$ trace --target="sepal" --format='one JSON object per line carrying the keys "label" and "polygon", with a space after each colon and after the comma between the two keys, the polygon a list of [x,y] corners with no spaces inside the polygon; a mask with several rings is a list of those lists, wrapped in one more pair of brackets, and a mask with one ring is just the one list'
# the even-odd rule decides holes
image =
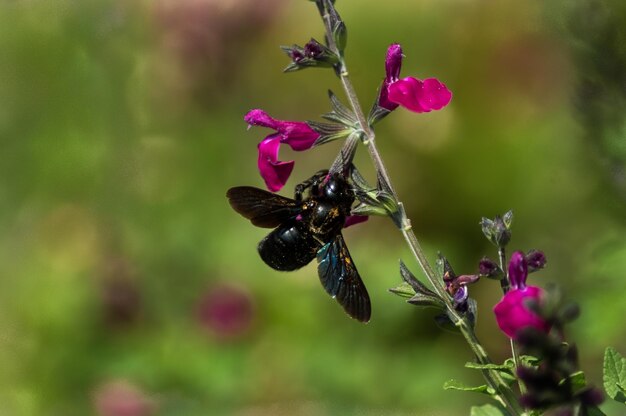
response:
{"label": "sepal", "polygon": [[511,237],[511,233],[510,229],[513,221],[513,212],[510,210],[502,216],[497,215],[493,220],[483,217],[480,223],[483,233],[487,239],[500,248],[506,247]]}
{"label": "sepal", "polygon": [[332,107],[332,111],[321,116],[330,121],[342,124],[347,127],[354,128],[358,125],[358,120],[354,112],[344,105],[332,91],[328,89],[328,94]]}
{"label": "sepal", "polygon": [[404,215],[402,208],[391,192],[391,191],[379,177],[377,188],[373,188],[360,174],[357,169],[353,169],[351,175],[355,190],[355,195],[359,203],[351,212],[355,214],[368,215],[389,216],[399,228],[402,226],[402,219]]}
{"label": "sepal", "polygon": [[313,146],[318,146],[335,140],[344,138],[350,135],[354,130],[346,127],[342,125],[334,123],[328,123],[313,121],[307,121],[307,124],[316,132],[320,135],[314,142]]}
{"label": "sepal", "polygon": [[329,0],[325,0],[324,5],[328,14],[329,18],[330,27],[332,32],[333,39],[336,45],[338,52],[342,55],[347,43],[347,29],[344,23],[334,6],[334,1]]}

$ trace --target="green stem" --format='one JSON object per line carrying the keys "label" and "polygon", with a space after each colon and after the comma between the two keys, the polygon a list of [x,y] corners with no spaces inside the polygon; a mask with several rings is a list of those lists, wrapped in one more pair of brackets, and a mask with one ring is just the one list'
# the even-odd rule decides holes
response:
{"label": "green stem", "polygon": [[[423,272],[436,292],[445,303],[449,316],[465,338],[479,363],[484,365],[492,363],[487,353],[478,340],[469,321],[458,313],[455,309],[451,298],[445,290],[443,282],[438,279],[412,229],[411,223],[407,216],[390,179],[389,175],[375,143],[375,134],[364,115],[355,91],[349,78],[349,74],[343,56],[340,56],[338,72],[341,82],[351,106],[357,118],[359,126],[365,137],[364,141],[377,172],[386,183],[390,192],[398,203],[402,216],[402,220],[400,230]],[[521,415],[522,411],[515,395],[497,371],[484,369],[483,374],[488,384],[496,393],[496,398],[507,410],[512,416]],[[325,26],[329,46],[339,57],[340,55],[333,38],[328,12],[327,10],[322,16]],[[355,138],[350,138],[343,147],[342,154],[355,145]]]}

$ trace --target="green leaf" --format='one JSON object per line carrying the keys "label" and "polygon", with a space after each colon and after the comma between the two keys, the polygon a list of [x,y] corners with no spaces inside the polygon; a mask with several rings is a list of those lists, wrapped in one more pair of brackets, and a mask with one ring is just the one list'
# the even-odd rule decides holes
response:
{"label": "green leaf", "polygon": [[473,406],[471,409],[470,416],[506,416],[506,413],[498,407],[491,404],[487,404],[480,406]]}
{"label": "green leaf", "polygon": [[354,112],[344,105],[332,91],[328,89],[328,95],[331,102],[332,112],[322,115],[322,117],[330,121],[334,121],[342,124],[348,127],[353,127],[358,124],[358,120]]}
{"label": "green leaf", "polygon": [[626,404],[626,359],[621,354],[611,347],[607,347],[605,351],[603,370],[604,374],[603,373],[604,388],[608,396],[614,400]]}
{"label": "green leaf", "polygon": [[504,364],[483,364],[472,362],[466,362],[465,367],[467,368],[483,370],[493,370],[511,373],[511,369],[508,365]]}
{"label": "green leaf", "polygon": [[486,385],[474,386],[468,386],[463,383],[453,379],[452,379],[445,382],[443,388],[446,390],[455,390],[476,392],[486,394],[492,396],[495,392],[493,389]]}
{"label": "green leaf", "polygon": [[[571,384],[572,391],[576,391],[586,386],[586,380],[585,375],[583,371],[578,371],[574,373],[573,373],[568,376],[568,378]],[[561,385],[565,383],[566,379],[563,379],[559,384]]]}
{"label": "green leaf", "polygon": [[314,121],[307,121],[307,124],[315,131],[321,135],[318,137],[313,146],[318,146],[329,142],[335,140],[343,138],[349,136],[353,131],[353,129],[344,127],[344,125],[332,123],[326,123]]}
{"label": "green leaf", "polygon": [[401,297],[410,298],[411,298],[415,295],[415,291],[413,289],[408,283],[404,282],[402,284],[394,288],[390,288],[389,291]]}
{"label": "green leaf", "polygon": [[436,296],[432,296],[420,293],[415,293],[417,294],[406,301],[409,303],[417,306],[426,307],[433,307],[439,309],[445,309],[445,304]]}
{"label": "green leaf", "polygon": [[390,215],[395,214],[398,210],[398,205],[396,200],[393,195],[385,191],[378,191],[377,198],[378,200]]}
{"label": "green leaf", "polygon": [[[537,366],[539,364],[540,360],[539,358],[533,356],[527,355],[522,355],[519,357],[519,361],[522,366],[531,367]],[[505,361],[505,365],[507,365],[511,368],[515,367],[514,359],[510,358]]]}
{"label": "green leaf", "polygon": [[437,294],[431,290],[414,276],[413,274],[404,263],[401,259],[400,261],[400,272],[402,277],[404,281],[408,284],[414,289],[414,293],[421,293],[436,298]]}
{"label": "green leaf", "polygon": [[386,210],[380,206],[363,203],[361,203],[355,207],[351,211],[351,215],[359,215],[374,216],[372,215],[381,216],[387,216],[388,214]]}
{"label": "green leaf", "polygon": [[586,411],[587,411],[586,415],[589,416],[607,416],[603,411],[596,406],[589,406],[591,407],[587,407]]}
{"label": "green leaf", "polygon": [[381,107],[375,102],[368,116],[368,123],[371,127],[372,126],[385,117],[389,114],[391,113],[391,111],[385,108]]}

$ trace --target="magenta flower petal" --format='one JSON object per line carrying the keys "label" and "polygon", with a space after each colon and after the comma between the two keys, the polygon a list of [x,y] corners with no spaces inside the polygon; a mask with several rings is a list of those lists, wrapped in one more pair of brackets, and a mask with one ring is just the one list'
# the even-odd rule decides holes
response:
{"label": "magenta flower petal", "polygon": [[255,109],[250,111],[244,116],[244,120],[250,125],[260,126],[275,129],[277,129],[279,122],[273,118],[268,115],[265,111],[259,109]]}
{"label": "magenta flower petal", "polygon": [[349,215],[345,220],[343,227],[344,228],[345,228],[367,221],[369,218],[369,216],[363,215]]}
{"label": "magenta flower petal", "polygon": [[526,281],[528,273],[527,262],[524,253],[520,251],[515,251],[511,256],[509,263],[508,270],[511,287],[515,289],[524,289],[526,286]]}
{"label": "magenta flower petal", "polygon": [[428,103],[427,107],[428,107],[432,110],[439,110],[447,105],[451,100],[452,94],[446,86],[436,78],[428,78],[423,81],[423,90],[425,94],[424,98],[425,104]]}
{"label": "magenta flower petal", "polygon": [[382,84],[380,90],[378,100],[378,105],[383,108],[392,111],[394,110],[400,105],[396,103],[389,100],[388,94],[388,90],[390,83],[389,79],[385,79]]}
{"label": "magenta flower petal", "polygon": [[286,183],[294,167],[294,161],[283,162],[278,160],[278,153],[280,145],[280,140],[277,134],[269,136],[258,145],[259,152],[258,159],[258,167],[261,175],[265,182],[268,189],[273,192],[279,191]]}
{"label": "magenta flower petal", "polygon": [[533,286],[528,286],[523,289],[516,289],[510,290],[494,308],[494,311],[498,325],[503,332],[510,338],[515,339],[518,332],[524,328],[531,327],[544,332],[549,331],[549,326],[546,321],[529,308],[527,304],[530,301],[541,302],[544,295],[543,289]]}
{"label": "magenta flower petal", "polygon": [[278,120],[271,117],[264,111],[259,109],[253,109],[244,116],[244,120],[250,125],[265,127],[274,129],[280,136],[280,141],[291,146],[293,150],[300,151],[306,150],[311,148],[320,135],[304,122]]}
{"label": "magenta flower petal", "polygon": [[400,74],[402,62],[403,55],[401,46],[398,44],[391,44],[388,49],[385,62],[386,78],[389,81],[394,81],[398,80]]}
{"label": "magenta flower petal", "polygon": [[452,95],[445,85],[436,79],[430,78],[422,81],[412,77],[407,77],[392,83],[388,87],[388,99],[410,110],[418,113],[429,112],[432,110],[439,110],[445,106],[450,102]]}
{"label": "magenta flower petal", "polygon": [[278,124],[277,130],[281,135],[281,142],[289,145],[294,151],[301,151],[310,149],[314,144],[320,135],[316,132],[305,122],[301,122],[279,121]]}

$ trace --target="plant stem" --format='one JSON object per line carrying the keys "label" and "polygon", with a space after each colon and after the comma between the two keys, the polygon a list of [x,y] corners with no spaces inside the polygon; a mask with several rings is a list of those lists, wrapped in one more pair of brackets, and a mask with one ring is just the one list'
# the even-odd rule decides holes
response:
{"label": "plant stem", "polygon": [[[344,58],[339,52],[335,43],[330,25],[330,18],[327,9],[333,5],[326,1],[326,11],[322,14],[329,46],[340,58],[339,67],[337,72],[348,99],[364,135],[364,141],[380,178],[385,182],[388,189],[398,203],[402,218],[400,230],[423,272],[436,292],[445,303],[448,313],[454,324],[458,327],[473,351],[479,363],[484,365],[492,363],[487,353],[478,340],[469,321],[458,313],[454,307],[452,300],[446,291],[442,280],[438,279],[414,233],[411,224],[395,191],[386,168],[375,143],[375,134],[364,115],[355,91],[352,85]],[[488,384],[496,393],[496,397],[511,415],[521,415],[522,411],[513,392],[496,370],[486,370],[481,370]],[[347,141],[342,150],[342,154],[354,146],[357,139],[353,137]]]}
{"label": "plant stem", "polygon": [[[507,268],[505,267],[506,263],[506,252],[504,247],[499,247],[498,250],[499,261],[500,267],[503,272],[503,279],[500,281],[503,293],[506,294],[510,289],[510,282]],[[516,371],[520,366],[520,360],[519,355],[515,341],[512,339],[510,339],[510,346],[513,360]],[[518,386],[521,394],[526,394],[526,389],[524,384],[520,378],[517,378]]]}

